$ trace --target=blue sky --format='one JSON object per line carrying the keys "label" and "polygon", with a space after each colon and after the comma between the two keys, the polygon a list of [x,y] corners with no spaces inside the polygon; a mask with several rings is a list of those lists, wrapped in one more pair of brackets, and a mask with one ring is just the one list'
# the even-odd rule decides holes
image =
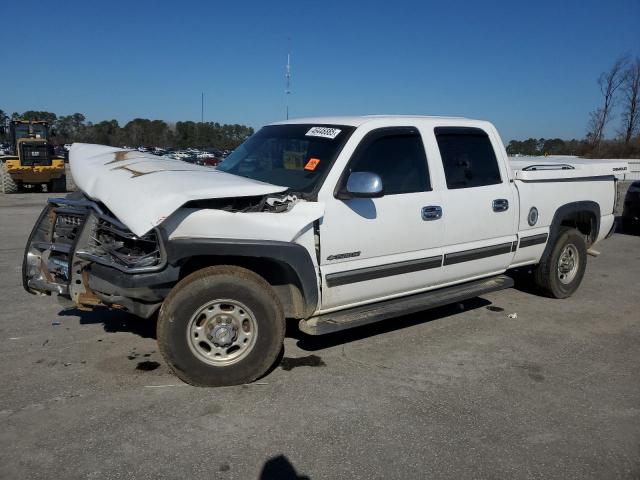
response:
{"label": "blue sky", "polygon": [[[589,111],[600,104],[596,78],[621,54],[640,55],[640,0],[582,1],[410,2],[302,1],[179,1],[35,2],[4,2],[0,8],[3,73],[0,77],[0,108],[8,112],[36,109],[65,114],[81,111],[91,122],[114,118],[123,123],[135,117],[158,118],[170,121],[200,119],[200,94],[205,91],[205,120],[258,126],[285,117],[284,68],[290,36],[293,74],[290,108],[292,116],[395,113],[469,116],[494,121],[505,140],[529,137],[583,137]],[[26,15],[25,10],[42,12],[41,16]],[[619,120],[612,120],[611,134]]]}

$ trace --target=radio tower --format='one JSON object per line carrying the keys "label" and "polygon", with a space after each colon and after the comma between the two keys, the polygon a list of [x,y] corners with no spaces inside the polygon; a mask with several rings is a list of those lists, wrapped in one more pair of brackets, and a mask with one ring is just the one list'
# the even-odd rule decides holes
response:
{"label": "radio tower", "polygon": [[286,119],[289,120],[289,96],[291,93],[291,68],[290,59],[291,55],[289,52],[287,55],[287,63],[285,73],[285,92],[286,114]]}

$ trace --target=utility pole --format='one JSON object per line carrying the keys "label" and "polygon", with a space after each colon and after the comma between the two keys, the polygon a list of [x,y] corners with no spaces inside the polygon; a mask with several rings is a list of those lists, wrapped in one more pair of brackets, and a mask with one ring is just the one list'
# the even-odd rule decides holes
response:
{"label": "utility pole", "polygon": [[291,93],[291,62],[290,64],[291,56],[290,51],[287,55],[287,63],[285,73],[285,93],[286,115],[286,119],[289,120],[289,96]]}
{"label": "utility pole", "polygon": [[204,123],[204,92],[202,92],[201,95],[201,123]]}

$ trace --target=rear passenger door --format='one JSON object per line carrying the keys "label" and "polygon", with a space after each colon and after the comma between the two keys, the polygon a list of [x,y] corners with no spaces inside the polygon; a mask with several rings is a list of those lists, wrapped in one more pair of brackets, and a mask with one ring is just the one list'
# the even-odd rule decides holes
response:
{"label": "rear passenger door", "polygon": [[505,271],[511,260],[516,239],[517,203],[515,189],[510,181],[504,160],[499,162],[496,153],[499,141],[480,128],[462,127],[436,127],[434,131],[446,182],[446,189],[443,194],[443,217],[445,229],[444,257],[442,276],[443,283]]}

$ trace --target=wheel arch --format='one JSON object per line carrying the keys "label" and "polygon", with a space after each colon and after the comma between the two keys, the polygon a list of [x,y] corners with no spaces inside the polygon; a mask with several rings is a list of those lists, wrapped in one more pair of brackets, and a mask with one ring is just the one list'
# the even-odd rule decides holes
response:
{"label": "wheel arch", "polygon": [[544,253],[545,256],[551,251],[560,233],[561,227],[568,226],[575,228],[584,235],[588,247],[594,243],[598,237],[600,226],[600,206],[595,201],[578,201],[566,204],[559,207],[554,214],[550,227],[549,238]]}
{"label": "wheel arch", "polygon": [[207,266],[218,265],[236,265],[250,270],[264,278],[273,288],[281,303],[286,316],[292,318],[306,318],[312,315],[317,308],[319,298],[317,274],[309,253],[303,246],[291,242],[221,239],[177,239],[166,242],[167,259],[170,264],[180,268],[180,278]]}

